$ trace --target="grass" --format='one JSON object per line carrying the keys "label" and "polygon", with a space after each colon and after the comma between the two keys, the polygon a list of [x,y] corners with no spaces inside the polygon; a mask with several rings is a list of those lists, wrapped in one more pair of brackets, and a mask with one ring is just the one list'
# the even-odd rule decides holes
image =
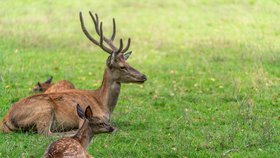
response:
{"label": "grass", "polygon": [[[87,27],[93,27],[87,11],[91,10],[98,13],[104,22],[105,34],[111,31],[111,18],[115,17],[117,21],[117,37],[132,38],[132,47],[133,53],[129,60],[133,66],[148,76],[148,81],[143,85],[123,85],[118,104],[113,114],[112,124],[118,128],[117,132],[111,135],[97,135],[88,149],[89,153],[97,157],[240,157],[280,157],[280,147],[280,45],[280,3],[276,1],[266,1],[256,0],[244,1],[240,0],[228,1],[219,0],[211,1],[204,0],[196,1],[179,0],[175,1],[128,1],[124,0],[116,1],[37,1],[4,0],[0,2],[1,6],[0,15],[0,112],[1,119],[5,115],[11,105],[21,98],[31,95],[30,90],[36,82],[46,79],[49,75],[53,75],[55,80],[67,79],[73,82],[79,89],[95,89],[100,85],[107,55],[87,40],[81,30],[78,17],[79,11],[83,11]],[[0,157],[41,157],[49,143],[57,139],[29,133],[15,133],[11,134],[0,134]]]}

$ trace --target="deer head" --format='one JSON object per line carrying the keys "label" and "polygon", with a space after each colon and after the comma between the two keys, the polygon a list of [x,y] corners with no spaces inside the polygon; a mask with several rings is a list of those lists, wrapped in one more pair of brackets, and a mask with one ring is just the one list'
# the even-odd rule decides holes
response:
{"label": "deer head", "polygon": [[147,80],[146,76],[135,69],[128,64],[126,60],[128,59],[132,52],[133,51],[128,51],[131,41],[129,37],[126,47],[123,48],[123,41],[124,40],[120,39],[120,43],[118,49],[113,43],[115,38],[116,32],[116,25],[114,17],[113,20],[113,31],[112,35],[110,39],[106,37],[103,35],[102,22],[99,22],[99,19],[97,14],[95,14],[95,17],[90,11],[89,13],[93,21],[95,28],[95,30],[100,39],[99,40],[95,40],[89,33],[85,27],[81,11],[80,13],[80,17],[81,27],[84,33],[89,40],[94,44],[98,46],[110,55],[107,59],[106,65],[111,75],[111,79],[114,81],[122,83],[143,83]]}
{"label": "deer head", "polygon": [[42,83],[38,82],[34,87],[32,90],[34,92],[43,92],[47,90],[52,84],[51,83],[53,78],[51,75],[46,81]]}
{"label": "deer head", "polygon": [[106,122],[101,120],[100,118],[96,117],[94,117],[91,109],[89,105],[83,113],[83,111],[79,104],[77,104],[77,112],[79,117],[85,121],[84,124],[87,124],[88,127],[87,127],[83,125],[82,128],[87,128],[91,130],[93,134],[106,133],[110,133],[114,131],[114,129],[110,124]]}

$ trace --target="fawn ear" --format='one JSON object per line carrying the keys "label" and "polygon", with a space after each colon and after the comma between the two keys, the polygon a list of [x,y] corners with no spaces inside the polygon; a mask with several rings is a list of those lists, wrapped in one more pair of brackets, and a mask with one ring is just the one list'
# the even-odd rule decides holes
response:
{"label": "fawn ear", "polygon": [[40,82],[37,82],[37,83],[33,89],[32,91],[34,92],[38,92],[43,91],[43,90],[42,86]]}
{"label": "fawn ear", "polygon": [[85,115],[82,109],[78,103],[77,105],[77,113],[80,118],[83,119],[85,118]]}
{"label": "fawn ear", "polygon": [[88,119],[93,117],[93,114],[91,109],[90,106],[88,106],[85,111],[85,117]]}
{"label": "fawn ear", "polygon": [[38,87],[42,87],[41,83],[39,82],[37,83]]}
{"label": "fawn ear", "polygon": [[124,59],[127,60],[132,53],[132,51],[122,54],[124,55]]}
{"label": "fawn ear", "polygon": [[52,82],[53,76],[50,76],[45,82],[45,83],[50,84]]}

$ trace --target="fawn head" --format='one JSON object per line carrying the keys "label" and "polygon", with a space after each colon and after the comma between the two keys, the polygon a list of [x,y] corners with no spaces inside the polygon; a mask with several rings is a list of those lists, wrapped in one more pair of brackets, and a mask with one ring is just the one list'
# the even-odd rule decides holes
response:
{"label": "fawn head", "polygon": [[114,131],[114,129],[110,124],[106,122],[101,120],[100,118],[96,117],[94,117],[91,109],[89,105],[83,113],[83,111],[79,104],[77,104],[77,112],[78,116],[86,122],[87,122],[90,128],[94,134],[105,133],[110,133]]}
{"label": "fawn head", "polygon": [[93,21],[97,35],[100,37],[99,41],[94,39],[89,33],[85,27],[82,15],[81,11],[80,13],[80,17],[81,27],[84,33],[89,40],[94,44],[98,46],[103,49],[103,50],[109,54],[110,54],[108,58],[107,57],[106,65],[110,72],[112,80],[117,82],[126,83],[144,83],[147,79],[145,75],[141,73],[140,72],[129,65],[126,60],[128,59],[132,52],[133,51],[128,51],[131,41],[130,37],[125,48],[123,48],[123,41],[124,40],[120,39],[120,44],[118,48],[115,46],[113,42],[115,38],[116,32],[116,25],[114,17],[113,20],[113,31],[112,35],[110,39],[106,37],[103,35],[102,22],[99,22],[99,19],[97,14],[95,14],[95,17],[90,11],[89,13]]}
{"label": "fawn head", "polygon": [[34,87],[32,90],[34,92],[43,92],[47,90],[52,84],[51,83],[53,78],[51,75],[46,81],[42,83],[38,82]]}

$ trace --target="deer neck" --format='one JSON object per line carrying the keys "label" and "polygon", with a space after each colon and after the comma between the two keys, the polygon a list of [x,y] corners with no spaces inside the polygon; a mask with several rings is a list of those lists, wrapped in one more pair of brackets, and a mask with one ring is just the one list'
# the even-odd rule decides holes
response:
{"label": "deer neck", "polygon": [[89,123],[86,119],[82,126],[75,135],[75,136],[72,137],[77,140],[83,147],[85,149],[87,148],[94,135],[93,131],[92,130],[89,126]]}
{"label": "deer neck", "polygon": [[108,67],[106,67],[105,70],[103,78],[102,84],[99,90],[99,98],[101,98],[101,101],[103,105],[105,105],[106,108],[110,118],[111,115],[117,103],[120,92],[121,84],[120,82],[113,81],[113,80]]}

